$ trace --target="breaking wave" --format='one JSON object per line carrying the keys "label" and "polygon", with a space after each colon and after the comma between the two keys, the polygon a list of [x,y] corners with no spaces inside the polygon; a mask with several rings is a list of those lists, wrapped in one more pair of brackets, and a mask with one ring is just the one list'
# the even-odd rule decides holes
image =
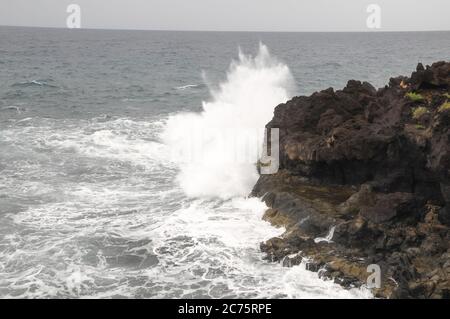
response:
{"label": "breaking wave", "polygon": [[272,118],[274,107],[290,98],[295,87],[293,78],[288,67],[271,56],[268,49],[265,45],[261,44],[257,56],[248,56],[239,51],[239,60],[231,63],[226,79],[216,90],[211,89],[211,100],[203,103],[203,111],[199,113],[187,113],[175,115],[169,118],[163,139],[173,152],[172,159],[178,162],[180,169],[178,180],[181,186],[187,195],[193,197],[211,197],[230,198],[236,196],[246,196],[250,192],[258,177],[255,163],[258,159],[259,148],[262,144],[263,130],[266,124]]}

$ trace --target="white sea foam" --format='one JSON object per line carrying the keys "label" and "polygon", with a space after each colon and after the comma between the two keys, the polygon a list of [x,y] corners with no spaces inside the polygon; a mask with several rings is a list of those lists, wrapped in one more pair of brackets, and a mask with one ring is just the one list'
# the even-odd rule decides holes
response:
{"label": "white sea foam", "polygon": [[[239,53],[239,60],[232,62],[225,81],[219,85],[218,90],[211,90],[212,100],[203,104],[203,111],[199,113],[190,113],[178,114],[169,118],[163,137],[164,142],[173,150],[173,159],[178,162],[180,169],[178,180],[187,195],[194,197],[213,197],[230,198],[236,196],[247,196],[258,177],[255,165],[263,137],[262,131],[266,123],[272,118],[274,107],[280,103],[284,102],[291,96],[294,86],[294,82],[289,69],[285,64],[279,62],[270,55],[267,47],[261,44],[257,55],[253,57]],[[249,155],[244,162],[238,160],[244,151]]]}
{"label": "white sea foam", "polygon": [[[173,298],[177,297],[284,298],[370,298],[370,291],[362,289],[345,290],[330,281],[324,282],[314,273],[307,271],[303,265],[286,268],[280,264],[264,261],[259,248],[260,242],[282,234],[285,230],[275,228],[261,219],[266,207],[258,198],[206,199],[191,199],[186,197],[173,181],[175,168],[164,159],[164,147],[151,148],[154,142],[145,139],[160,128],[160,124],[120,119],[105,121],[83,121],[76,124],[44,121],[41,125],[28,127],[14,126],[3,132],[0,142],[15,145],[16,156],[20,157],[20,150],[28,151],[29,159],[11,161],[0,177],[10,196],[27,199],[28,207],[6,215],[2,226],[10,232],[0,241],[7,250],[0,251],[0,288],[4,289],[4,297],[34,298],[57,297],[76,297],[107,298],[115,296]],[[142,165],[146,170],[141,170],[135,165]],[[71,170],[75,168],[77,173],[73,176]],[[132,164],[123,167],[119,163]]]}

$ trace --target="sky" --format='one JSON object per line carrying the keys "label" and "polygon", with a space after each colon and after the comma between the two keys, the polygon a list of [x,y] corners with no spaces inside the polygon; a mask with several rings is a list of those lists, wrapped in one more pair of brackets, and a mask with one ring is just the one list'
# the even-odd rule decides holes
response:
{"label": "sky", "polygon": [[[69,15],[66,11],[68,4],[78,4],[81,9],[80,19],[82,28],[121,29],[178,30],[239,31],[384,31],[413,31],[450,30],[450,0],[276,0],[0,0],[0,25],[54,27],[66,28],[66,20]],[[368,29],[366,22],[369,15],[366,11],[369,4],[378,4],[381,9],[380,29]]]}

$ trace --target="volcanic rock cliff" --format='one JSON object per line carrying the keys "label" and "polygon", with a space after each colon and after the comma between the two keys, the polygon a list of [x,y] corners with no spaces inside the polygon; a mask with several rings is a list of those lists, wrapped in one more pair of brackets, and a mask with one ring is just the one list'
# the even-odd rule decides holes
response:
{"label": "volcanic rock cliff", "polygon": [[281,261],[287,266],[298,264],[303,260],[311,271],[320,271],[321,276],[331,278],[346,287],[359,286],[366,283],[368,277],[367,266],[375,263],[381,267],[381,287],[374,290],[375,296],[389,298],[450,298],[450,62],[438,62],[426,68],[420,63],[410,77],[391,78],[388,86],[377,90],[368,83],[351,80],[344,89],[336,91],[331,88],[306,96],[297,97],[276,107],[273,118],[266,127],[280,129],[280,170],[274,175],[261,175],[251,195],[261,197],[269,207],[264,218],[277,226],[284,226],[287,230],[281,237],[273,238],[260,245],[270,260]]}

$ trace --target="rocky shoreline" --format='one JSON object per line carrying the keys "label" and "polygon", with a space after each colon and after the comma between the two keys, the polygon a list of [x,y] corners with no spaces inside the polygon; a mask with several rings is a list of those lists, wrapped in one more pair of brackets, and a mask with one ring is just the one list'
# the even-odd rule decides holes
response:
{"label": "rocky shoreline", "polygon": [[351,80],[344,89],[335,91],[331,88],[306,96],[296,97],[276,107],[273,118],[266,127],[280,129],[280,170],[274,175],[261,175],[252,192],[253,196],[261,197],[269,207],[263,218],[274,225],[285,227],[287,232],[260,245],[269,260],[281,262],[288,266],[305,262],[311,271],[320,271],[320,276],[331,278],[345,287],[357,287],[367,282],[367,265],[376,264],[381,268],[381,287],[373,290],[375,296],[382,298],[450,298],[450,69],[450,62],[438,62],[426,67],[420,63],[410,77],[391,78],[388,85],[378,90],[368,83]]}

